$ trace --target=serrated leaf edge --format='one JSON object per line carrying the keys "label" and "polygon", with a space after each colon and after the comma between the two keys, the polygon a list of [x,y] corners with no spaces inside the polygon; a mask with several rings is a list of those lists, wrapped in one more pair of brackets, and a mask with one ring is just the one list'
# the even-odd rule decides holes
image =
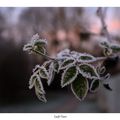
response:
{"label": "serrated leaf edge", "polygon": [[85,79],[87,82],[87,89],[85,94],[83,98],[82,99],[77,96],[73,89],[72,84],[71,85],[71,89],[76,98],[81,101],[84,100],[87,95],[89,88],[88,80],[85,78]]}
{"label": "serrated leaf edge", "polygon": [[38,99],[41,101],[46,103],[47,101],[47,100],[44,94],[42,94],[38,91],[35,89],[35,93]]}
{"label": "serrated leaf edge", "polygon": [[[66,86],[74,81],[78,74],[78,72],[77,67],[72,65],[73,66],[70,66],[63,72],[61,82],[61,86],[62,88]],[[70,82],[65,82],[67,83],[63,84],[65,74],[68,69],[72,67],[76,67],[76,73],[74,77],[70,80],[68,81]]]}
{"label": "serrated leaf edge", "polygon": [[[78,58],[77,56],[77,61],[80,62],[90,62],[91,61],[91,62],[96,60],[97,59],[93,56],[89,54],[85,53],[84,54],[80,54]],[[81,60],[83,59],[80,60],[79,58],[83,56],[87,56],[92,58],[92,60]]]}
{"label": "serrated leaf edge", "polygon": [[42,94],[46,94],[44,89],[43,86],[43,85],[39,76],[37,74],[37,78],[35,82],[38,81],[41,88],[40,89],[38,88],[37,87],[35,83],[35,89],[41,93]]}
{"label": "serrated leaf edge", "polygon": [[[84,77],[92,79],[100,79],[99,75],[96,70],[94,66],[91,65],[86,63],[83,63],[79,65],[79,67],[77,67],[79,71],[79,74],[80,72],[83,76]],[[91,67],[94,71],[96,75],[96,77],[94,76],[92,76],[89,74],[81,71],[80,68],[78,68],[82,65],[86,65]]]}
{"label": "serrated leaf edge", "polygon": [[[65,59],[61,64],[59,68],[59,70],[65,69],[66,68],[70,66],[75,64],[75,59],[71,58],[67,58],[69,59]],[[65,62],[69,60],[73,60],[73,63],[71,63],[63,67],[62,67]]]}
{"label": "serrated leaf edge", "polygon": [[[41,66],[39,70],[39,74],[41,78],[48,79],[48,73],[45,67],[43,66]],[[41,69],[44,70],[44,71],[46,75],[46,77],[43,76],[40,72]]]}
{"label": "serrated leaf edge", "polygon": [[49,75],[47,83],[49,87],[50,85],[53,80],[55,73],[54,69],[53,62],[52,62],[49,67]]}

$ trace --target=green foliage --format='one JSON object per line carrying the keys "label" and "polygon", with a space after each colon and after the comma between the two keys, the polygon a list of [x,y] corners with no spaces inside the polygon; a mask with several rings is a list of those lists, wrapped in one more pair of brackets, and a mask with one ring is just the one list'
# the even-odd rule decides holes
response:
{"label": "green foliage", "polygon": [[[66,86],[71,85],[71,87],[73,94],[81,101],[82,99],[83,101],[86,96],[89,90],[92,92],[96,92],[94,91],[98,90],[100,84],[102,83],[103,86],[107,89],[111,90],[111,89],[107,83],[107,85],[102,82],[105,79],[109,79],[110,75],[111,74],[107,74],[104,76],[105,71],[105,67],[103,66],[95,67],[93,63],[100,59],[89,54],[76,52],[77,51],[71,51],[68,49],[63,50],[58,53],[56,57],[57,58],[51,58],[51,57],[47,55],[46,49],[47,41],[43,39],[40,39],[38,34],[37,34],[33,36],[31,41],[26,45],[25,45],[23,49],[24,51],[28,51],[30,53],[35,53],[47,58],[48,60],[43,63],[43,65],[36,65],[34,69],[33,68],[33,73],[29,81],[29,87],[31,90],[34,86],[35,90],[35,92],[39,100],[44,101],[42,102],[47,102],[45,95],[46,94],[44,90],[43,85],[41,80],[43,79],[47,79],[47,83],[49,86],[53,82],[55,74],[61,72],[62,72],[61,82],[61,86],[62,88]],[[107,42],[102,42],[101,45],[104,50],[107,50],[107,52],[105,52],[105,55],[108,56],[111,54],[111,51],[119,51],[119,46],[114,45]]]}
{"label": "green foliage", "polygon": [[52,61],[49,67],[48,74],[49,78],[48,76],[48,81],[47,82],[49,86],[52,82],[54,78],[55,73],[54,68],[54,63]]}
{"label": "green foliage", "polygon": [[78,59],[79,62],[85,62],[94,61],[95,59],[95,57],[89,54],[83,54],[79,56]]}
{"label": "green foliage", "polygon": [[84,64],[80,64],[79,67],[79,71],[84,77],[92,79],[95,78],[95,79],[99,79],[99,76],[94,66],[93,66],[89,64],[83,63]]}
{"label": "green foliage", "polygon": [[48,73],[45,67],[41,66],[39,69],[39,73],[41,78],[43,78],[48,79]]}
{"label": "green foliage", "polygon": [[113,51],[114,52],[120,52],[120,45],[114,44],[113,45],[112,43],[111,48]]}
{"label": "green foliage", "polygon": [[73,65],[75,60],[72,58],[69,59],[65,59],[61,64],[60,69],[64,69],[72,65],[72,63]]}
{"label": "green foliage", "polygon": [[77,98],[80,100],[84,100],[85,96],[86,97],[88,90],[89,86],[88,88],[88,80],[86,78],[79,74],[76,79],[72,82],[71,87],[73,93],[76,97]]}
{"label": "green foliage", "polygon": [[59,71],[60,66],[61,62],[59,61],[55,61],[53,62],[54,70],[54,71],[58,73]]}
{"label": "green foliage", "polygon": [[45,97],[45,92],[40,78],[38,74],[34,73],[31,77],[29,83],[29,87],[30,89],[34,87],[35,87],[35,91],[36,95],[38,98],[40,100],[44,102],[46,102],[47,101]]}
{"label": "green foliage", "polygon": [[120,52],[120,45],[108,42],[109,41],[102,41],[101,40],[100,45],[103,49],[103,52],[105,56],[109,56],[113,54],[113,53],[117,53]]}
{"label": "green foliage", "polygon": [[69,84],[74,81],[77,76],[78,72],[78,71],[76,67],[77,66],[71,66],[65,70],[62,76],[61,85],[63,87]]}

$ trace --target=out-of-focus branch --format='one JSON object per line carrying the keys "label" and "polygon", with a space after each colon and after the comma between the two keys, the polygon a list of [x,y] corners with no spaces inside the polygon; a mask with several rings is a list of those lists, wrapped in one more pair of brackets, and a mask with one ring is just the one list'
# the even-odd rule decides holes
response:
{"label": "out-of-focus branch", "polygon": [[109,41],[111,42],[112,41],[109,33],[107,27],[107,25],[106,25],[104,17],[105,17],[104,13],[103,8],[99,7],[97,10],[97,14],[100,19],[102,27],[103,32],[108,40]]}

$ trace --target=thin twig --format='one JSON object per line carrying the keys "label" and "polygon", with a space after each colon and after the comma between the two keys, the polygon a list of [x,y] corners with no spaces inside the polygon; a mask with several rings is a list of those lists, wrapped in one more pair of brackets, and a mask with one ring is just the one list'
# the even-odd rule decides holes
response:
{"label": "thin twig", "polygon": [[[46,55],[40,52],[33,49],[32,50],[32,51],[38,54],[43,56],[48,59],[55,61],[58,61],[60,59],[56,59]],[[88,61],[87,63],[92,63],[101,61],[106,59],[108,57],[97,57],[96,59],[92,61]]]}
{"label": "thin twig", "polygon": [[98,17],[99,17],[102,25],[102,29],[105,35],[109,42],[110,41],[111,42],[112,41],[110,35],[108,31],[107,26],[105,22],[104,17],[105,17],[103,12],[103,8],[99,7],[97,10]]}
{"label": "thin twig", "polygon": [[57,59],[53,58],[42,53],[33,49],[32,50],[32,51],[38,54],[43,56],[48,59],[55,61],[57,61]]}

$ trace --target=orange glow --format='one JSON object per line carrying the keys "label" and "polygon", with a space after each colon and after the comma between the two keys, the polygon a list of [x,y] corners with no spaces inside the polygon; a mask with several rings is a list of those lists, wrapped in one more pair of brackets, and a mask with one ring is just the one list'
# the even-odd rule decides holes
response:
{"label": "orange glow", "polygon": [[115,19],[112,21],[108,22],[108,29],[110,32],[117,31],[120,29],[120,21]]}
{"label": "orange glow", "polygon": [[[106,22],[108,30],[110,31],[108,32],[115,32],[120,30],[120,21],[116,19],[111,20],[113,21],[108,21]],[[90,31],[94,33],[99,34],[100,32],[101,24],[100,26],[99,22],[97,22],[93,25],[91,25],[91,30]]]}

